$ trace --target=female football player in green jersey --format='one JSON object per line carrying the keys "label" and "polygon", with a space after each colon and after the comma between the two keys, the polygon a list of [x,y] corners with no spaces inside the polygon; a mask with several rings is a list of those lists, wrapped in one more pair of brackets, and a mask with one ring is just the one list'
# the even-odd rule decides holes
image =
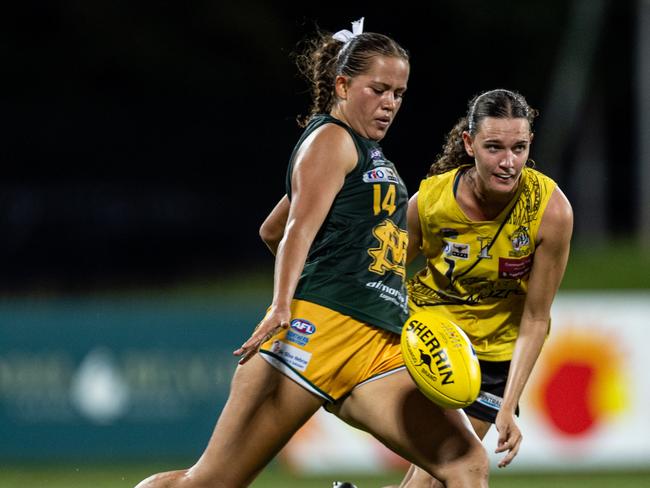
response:
{"label": "female football player in green jersey", "polygon": [[140,483],[137,488],[186,487],[247,487],[286,443],[321,406],[374,435],[386,445],[450,487],[486,487],[489,469],[486,452],[463,412],[438,408],[419,392],[404,367],[400,351],[400,330],[408,314],[405,284],[407,191],[392,162],[384,156],[380,144],[400,108],[409,76],[409,56],[393,39],[377,33],[362,33],[358,22],[353,32],[342,31],[332,35],[321,33],[298,61],[312,84],[313,106],[290,159],[287,175],[287,213],[283,221],[283,237],[277,245],[273,301],[250,338],[234,353],[241,358],[232,381],[230,395],[202,457],[189,469],[157,474]]}
{"label": "female football player in green jersey", "polygon": [[[483,93],[470,101],[468,112],[449,133],[443,152],[431,167],[428,176],[410,200],[408,214],[409,245],[408,261],[422,253],[427,265],[408,282],[410,313],[428,309],[446,315],[463,328],[472,342],[481,364],[482,384],[477,401],[465,409],[478,436],[483,439],[492,425],[496,424],[498,439],[495,453],[505,453],[498,466],[506,467],[518,453],[523,437],[515,421],[520,398],[549,331],[551,305],[558,289],[567,263],[573,223],[572,209],[567,199],[553,180],[530,167],[529,152],[533,137],[532,124],[537,114],[519,93],[499,89]],[[433,488],[441,485],[427,473],[412,465],[400,486]]]}

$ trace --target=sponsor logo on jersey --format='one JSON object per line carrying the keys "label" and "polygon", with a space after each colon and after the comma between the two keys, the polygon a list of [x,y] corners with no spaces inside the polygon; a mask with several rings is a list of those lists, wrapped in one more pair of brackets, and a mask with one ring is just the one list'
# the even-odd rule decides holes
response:
{"label": "sponsor logo on jersey", "polygon": [[286,340],[293,343],[297,344],[299,346],[303,347],[309,342],[309,338],[308,337],[301,334],[299,334],[291,330],[289,330],[286,334]]}
{"label": "sponsor logo on jersey", "polygon": [[312,354],[306,351],[297,348],[280,340],[274,342],[272,347],[271,352],[283,360],[286,364],[295,369],[301,371],[305,371],[311,359]]}
{"label": "sponsor logo on jersey", "polygon": [[399,290],[386,285],[380,281],[376,281],[372,282],[368,282],[365,286],[369,288],[379,290],[379,297],[383,299],[391,302],[403,309],[404,311],[408,311],[407,296]]}
{"label": "sponsor logo on jersey", "polygon": [[290,326],[293,330],[301,334],[310,335],[312,334],[317,330],[314,324],[307,320],[298,318],[291,321]]}
{"label": "sponsor logo on jersey", "polygon": [[488,392],[480,391],[479,395],[476,401],[481,404],[495,410],[500,410],[502,403],[503,399],[500,397],[495,395]]}
{"label": "sponsor logo on jersey", "polygon": [[363,174],[363,183],[376,183],[381,182],[398,183],[399,179],[396,173],[391,167],[381,166],[368,171]]}
{"label": "sponsor logo on jersey", "polygon": [[469,244],[461,243],[457,243],[446,241],[444,241],[444,249],[443,251],[445,255],[465,260],[469,259],[470,253],[470,248]]}
{"label": "sponsor logo on jersey", "polygon": [[518,279],[522,278],[528,274],[532,267],[532,261],[533,263],[532,254],[522,258],[507,258],[499,257],[499,277],[503,279]]}

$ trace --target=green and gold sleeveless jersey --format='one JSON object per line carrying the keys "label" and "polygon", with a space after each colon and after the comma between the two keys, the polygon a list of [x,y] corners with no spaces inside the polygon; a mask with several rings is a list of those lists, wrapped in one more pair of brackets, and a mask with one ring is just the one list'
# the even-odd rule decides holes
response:
{"label": "green and gold sleeveless jersey", "polygon": [[464,213],[457,203],[454,193],[454,186],[459,173],[464,167],[430,177],[421,182],[418,197],[418,209],[422,235],[422,252],[426,259],[426,267],[413,277],[408,284],[411,312],[432,307],[446,313],[467,332],[480,359],[491,361],[511,360],[527,292],[529,274],[532,266],[540,222],[556,184],[553,180],[530,167],[523,170],[518,190],[512,201],[494,221],[472,221]]}
{"label": "green and gold sleeveless jersey", "polygon": [[[360,136],[342,122],[328,115],[318,115],[313,118],[305,129],[293,152],[287,174],[287,194],[291,199],[291,176],[296,152],[306,137],[324,124],[333,123],[346,129],[354,141],[359,156],[356,167],[346,176],[343,186],[335,198],[334,202],[311,247],[294,298],[310,301],[327,307],[366,323],[399,333],[408,315],[408,306],[404,281],[407,240],[406,223],[407,191],[392,162],[386,159],[378,143]],[[323,168],[323,177],[327,179],[327,168]]]}

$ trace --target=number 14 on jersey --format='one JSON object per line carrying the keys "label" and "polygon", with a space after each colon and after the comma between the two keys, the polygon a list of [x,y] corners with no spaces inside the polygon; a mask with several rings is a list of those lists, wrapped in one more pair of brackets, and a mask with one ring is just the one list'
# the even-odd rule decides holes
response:
{"label": "number 14 on jersey", "polygon": [[373,207],[374,215],[378,215],[382,211],[386,211],[390,217],[395,212],[396,208],[395,202],[396,200],[396,188],[394,184],[391,184],[386,187],[386,192],[382,195],[382,184],[373,184]]}

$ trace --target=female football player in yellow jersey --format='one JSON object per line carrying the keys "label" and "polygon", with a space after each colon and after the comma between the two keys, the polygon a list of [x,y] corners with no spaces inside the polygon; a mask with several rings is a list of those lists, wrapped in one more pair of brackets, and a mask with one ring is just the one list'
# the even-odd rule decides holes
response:
{"label": "female football player in yellow jersey", "polygon": [[[477,401],[465,409],[478,436],[483,439],[494,422],[498,432],[497,453],[506,453],[499,463],[499,467],[506,467],[518,453],[523,437],[515,421],[520,398],[549,331],[551,305],[558,289],[567,263],[573,223],[572,209],[567,199],[554,181],[531,167],[528,153],[533,139],[532,124],[537,114],[520,94],[499,88],[481,94],[470,101],[467,116],[461,119],[448,135],[443,152],[431,167],[428,176],[410,200],[408,214],[409,245],[408,261],[423,253],[427,265],[408,282],[410,313],[426,309],[445,314],[465,330],[474,346],[481,364],[482,376],[481,390]],[[442,485],[419,468],[412,466],[400,486],[434,487]]]}
{"label": "female football player in yellow jersey", "polygon": [[202,457],[191,468],[154,475],[140,483],[137,488],[186,487],[247,487],[299,428],[322,406],[360,428],[368,431],[395,451],[451,487],[486,487],[489,469],[486,451],[462,411],[446,411],[434,405],[419,392],[404,367],[400,351],[400,330],[408,314],[405,284],[407,191],[395,168],[379,146],[402,104],[410,69],[409,55],[393,39],[377,33],[362,33],[358,22],[354,30],[319,35],[299,61],[312,85],[313,105],[302,134],[291,156],[287,176],[287,214],[282,219],[283,237],[277,245],[273,300],[265,316],[247,341],[234,353],[241,358],[232,381],[230,395]]}

